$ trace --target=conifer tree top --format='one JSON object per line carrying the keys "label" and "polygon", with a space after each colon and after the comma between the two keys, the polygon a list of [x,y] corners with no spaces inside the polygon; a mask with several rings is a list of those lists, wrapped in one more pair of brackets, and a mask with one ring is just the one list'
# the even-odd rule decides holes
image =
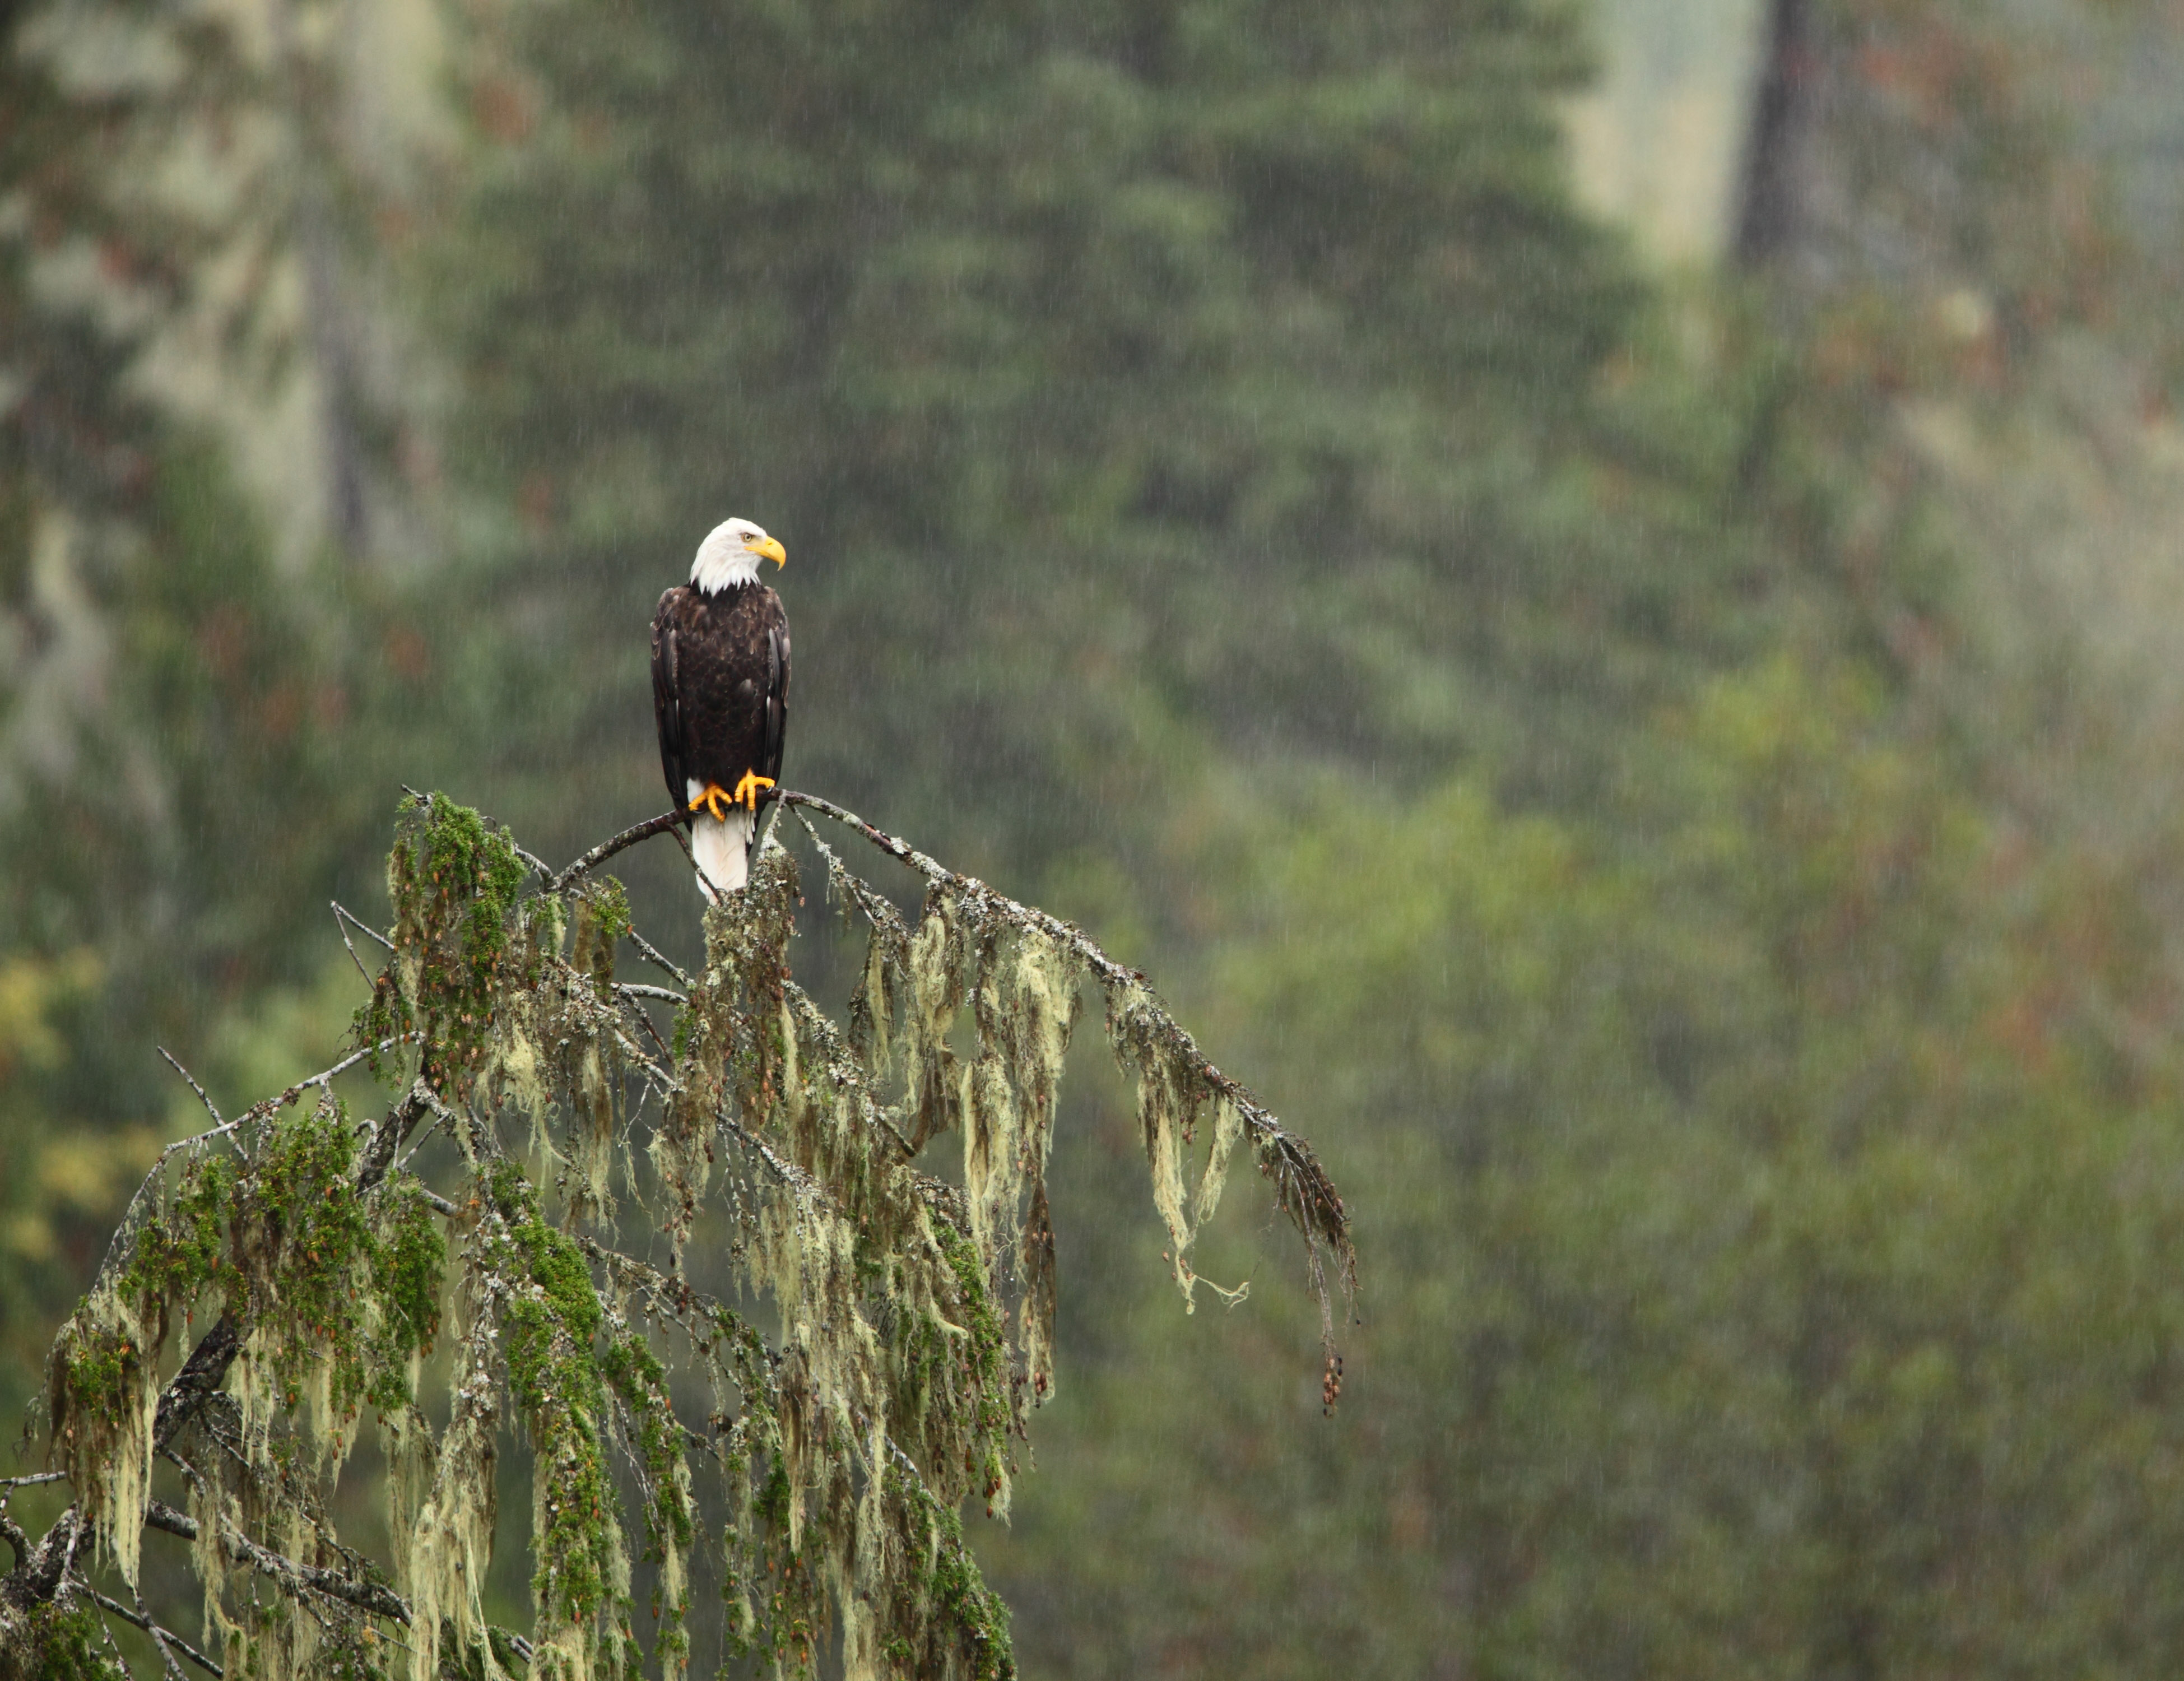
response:
{"label": "conifer tree top", "polygon": [[[1329,1340],[1326,1400],[1339,1389],[1329,1292],[1349,1288],[1354,1260],[1343,1205],[1307,1146],[1206,1059],[1147,986],[1077,929],[947,869],[823,799],[783,793],[825,862],[828,893],[868,937],[847,1025],[833,1022],[792,977],[785,952],[799,899],[796,864],[777,843],[760,851],[749,888],[707,912],[703,972],[677,970],[631,927],[626,896],[599,866],[670,820],[638,826],[554,875],[490,821],[437,794],[405,801],[387,871],[395,920],[350,1054],[320,1074],[168,1149],[139,1190],[97,1281],[56,1341],[49,1364],[48,1448],[74,1503],[35,1544],[9,1522],[20,1563],[0,1585],[0,1674],[76,1653],[83,1673],[123,1673],[103,1618],[146,1629],[168,1667],[264,1676],[679,1678],[692,1660],[693,1580],[710,1577],[725,1606],[721,1655],[804,1673],[837,1641],[848,1674],[1011,1675],[1006,1612],[982,1581],[958,1522],[967,1497],[1004,1515],[1032,1409],[1051,1391],[1055,1269],[1045,1181],[1059,1083],[1085,981],[1100,988],[1109,1045],[1129,1076],[1176,1282],[1193,1298],[1190,1249],[1239,1148],[1249,1149],[1302,1236]],[[532,1450],[531,1626],[497,1626],[487,1598],[499,1445],[514,1436]],[[391,1557],[366,1557],[336,1534],[333,1495],[367,1418],[386,1456]],[[136,1594],[147,1528],[187,1540],[206,1596],[202,1645],[161,1627]],[[844,825],[921,876],[925,899],[914,926],[820,838],[805,813]],[[333,1083],[368,1063],[398,1093],[383,1116],[354,1118]],[[960,1185],[923,1171],[922,1152],[950,1132],[962,1141]],[[618,979],[624,949],[660,968],[671,988]],[[614,1236],[648,1227],[665,1246],[648,1258]],[[697,1272],[723,1276],[734,1299],[699,1289]],[[165,1356],[208,1319],[176,1370]]]}

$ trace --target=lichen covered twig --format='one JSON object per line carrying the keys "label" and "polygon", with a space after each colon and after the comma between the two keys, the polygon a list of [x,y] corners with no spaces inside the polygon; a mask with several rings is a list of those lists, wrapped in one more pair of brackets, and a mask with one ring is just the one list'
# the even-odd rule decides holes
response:
{"label": "lichen covered twig", "polygon": [[[1153,992],[1143,974],[1118,963],[1077,927],[1002,894],[979,880],[955,871],[829,800],[783,789],[775,797],[783,804],[807,809],[855,832],[889,856],[917,872],[929,884],[927,918],[954,916],[979,928],[1001,925],[1043,939],[1086,971],[1103,988],[1110,1039],[1120,1060],[1139,1082],[1140,1127],[1156,1176],[1156,1194],[1174,1241],[1171,1260],[1188,1298],[1193,1281],[1186,1255],[1194,1236],[1218,1201],[1229,1151],[1239,1135],[1250,1140],[1281,1208],[1306,1241],[1307,1271],[1320,1302],[1329,1405],[1339,1390],[1340,1363],[1334,1342],[1332,1305],[1322,1252],[1335,1262],[1336,1281],[1347,1294],[1356,1289],[1356,1253],[1341,1199],[1306,1141],[1288,1130],[1245,1088],[1216,1067]],[[1194,1135],[1199,1117],[1210,1110],[1215,1125],[1212,1155],[1193,1199],[1183,1195],[1174,1153]],[[855,882],[847,888],[869,916],[877,896]],[[873,922],[876,943],[889,937],[883,921],[891,908]],[[832,871],[839,864],[822,843]]]}

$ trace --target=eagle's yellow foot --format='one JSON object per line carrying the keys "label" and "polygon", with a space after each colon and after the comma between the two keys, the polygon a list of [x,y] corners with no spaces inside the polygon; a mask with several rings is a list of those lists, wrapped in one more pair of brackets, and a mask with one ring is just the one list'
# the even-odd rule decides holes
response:
{"label": "eagle's yellow foot", "polygon": [[755,814],[760,788],[773,788],[776,785],[774,779],[758,776],[755,772],[747,771],[733,793],[727,796],[731,804],[745,804]]}
{"label": "eagle's yellow foot", "polygon": [[726,801],[731,805],[737,804],[738,796],[710,782],[703,791],[689,801],[687,810],[694,812],[704,808],[716,821],[725,821],[720,803]]}

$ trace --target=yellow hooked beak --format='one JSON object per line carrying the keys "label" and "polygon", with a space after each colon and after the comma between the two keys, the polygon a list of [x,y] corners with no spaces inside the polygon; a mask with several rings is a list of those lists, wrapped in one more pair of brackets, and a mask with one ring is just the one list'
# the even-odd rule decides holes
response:
{"label": "yellow hooked beak", "polygon": [[785,566],[786,555],[783,545],[776,539],[768,536],[755,542],[748,542],[746,546],[749,550],[762,558],[771,559],[779,566]]}

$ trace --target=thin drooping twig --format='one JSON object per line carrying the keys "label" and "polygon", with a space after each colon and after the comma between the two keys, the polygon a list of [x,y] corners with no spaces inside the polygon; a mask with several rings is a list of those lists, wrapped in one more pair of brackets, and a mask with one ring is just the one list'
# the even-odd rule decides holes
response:
{"label": "thin drooping twig", "polygon": [[113,1665],[127,1681],[135,1681],[135,1672],[128,1664],[114,1637],[111,1627],[102,1618],[98,1624],[102,1643],[108,1658]]}
{"label": "thin drooping twig", "polygon": [[373,984],[373,978],[349,938],[343,910],[337,901],[329,901],[336,915],[337,931],[357,971],[368,986]]}
{"label": "thin drooping twig", "polygon": [[673,1060],[673,1055],[671,1048],[647,1015],[638,1011],[639,1020],[645,1031],[662,1055],[671,1065]]}

